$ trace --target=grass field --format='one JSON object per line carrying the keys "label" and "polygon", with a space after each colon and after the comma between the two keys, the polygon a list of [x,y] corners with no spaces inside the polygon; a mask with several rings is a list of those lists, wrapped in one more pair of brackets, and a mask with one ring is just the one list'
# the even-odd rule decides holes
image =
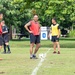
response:
{"label": "grass field", "polygon": [[[60,38],[60,44],[62,48],[75,48],[75,38]],[[29,39],[25,39],[27,40],[14,40],[10,41],[11,48],[12,47],[29,47],[30,41],[29,43]],[[41,47],[50,47],[48,48],[52,47],[52,42],[49,40],[43,40],[45,41],[41,41]]]}
{"label": "grass field", "polygon": [[[31,74],[35,68],[36,68],[39,63],[41,59],[35,59],[37,60],[33,59],[29,59],[29,41],[10,41],[11,49],[12,53],[10,54],[0,54],[0,57],[4,58],[2,59],[4,60],[0,61],[0,75],[31,75]],[[60,55],[56,54],[52,54],[53,50],[53,48],[49,47],[49,43],[51,47],[52,46],[50,41],[42,41],[42,46],[40,49],[39,50],[37,54],[38,57],[40,55],[38,54],[45,53],[48,51],[49,48],[51,50],[48,52],[46,57],[45,58],[44,62],[42,62],[42,64],[37,72],[37,75],[75,75],[75,48],[67,48],[67,45],[65,43],[66,47],[66,48],[61,48],[61,53]],[[71,42],[71,40],[69,41],[70,40],[66,41],[66,43],[69,43],[69,45],[73,45],[71,44],[75,43],[75,41]],[[65,46],[63,45],[65,42],[64,40],[63,40],[60,41],[63,46],[61,47]],[[44,46],[45,44],[45,47],[42,47]],[[3,50],[2,48],[2,50],[1,53]]]}

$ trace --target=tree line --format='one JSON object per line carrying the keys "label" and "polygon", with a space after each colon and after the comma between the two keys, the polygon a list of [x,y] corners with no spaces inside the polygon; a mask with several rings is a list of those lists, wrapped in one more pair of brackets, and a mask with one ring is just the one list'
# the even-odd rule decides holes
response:
{"label": "tree line", "polygon": [[4,15],[4,19],[9,28],[11,28],[11,26],[14,26],[17,30],[17,32],[26,33],[27,35],[26,29],[25,31],[24,26],[30,19],[31,21],[31,19],[34,14],[38,14],[39,16],[39,20],[41,25],[44,26],[50,26],[51,24],[51,19],[54,17],[56,17],[58,22],[59,23],[61,28],[66,28],[71,29],[75,28],[75,0],[0,0],[0,13],[1,11]]}

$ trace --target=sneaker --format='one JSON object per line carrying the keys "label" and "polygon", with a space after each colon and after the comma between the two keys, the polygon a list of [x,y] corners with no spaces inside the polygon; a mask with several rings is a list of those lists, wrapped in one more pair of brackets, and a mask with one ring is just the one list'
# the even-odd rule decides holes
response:
{"label": "sneaker", "polygon": [[34,56],[33,54],[33,59],[38,59],[35,54]]}
{"label": "sneaker", "polygon": [[33,57],[30,57],[31,60]]}
{"label": "sneaker", "polygon": [[2,52],[2,54],[6,54],[6,52]]}
{"label": "sneaker", "polygon": [[53,54],[56,54],[58,52],[54,51]]}
{"label": "sneaker", "polygon": [[60,54],[60,51],[58,51],[58,54]]}
{"label": "sneaker", "polygon": [[12,51],[8,51],[7,54],[10,54],[11,52]]}

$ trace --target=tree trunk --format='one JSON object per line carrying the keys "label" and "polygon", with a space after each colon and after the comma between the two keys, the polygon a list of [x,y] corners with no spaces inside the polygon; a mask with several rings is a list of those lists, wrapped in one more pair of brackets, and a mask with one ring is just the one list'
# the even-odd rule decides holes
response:
{"label": "tree trunk", "polygon": [[73,24],[71,30],[73,31]]}
{"label": "tree trunk", "polygon": [[10,36],[10,40],[12,40],[12,25],[10,25],[9,34]]}

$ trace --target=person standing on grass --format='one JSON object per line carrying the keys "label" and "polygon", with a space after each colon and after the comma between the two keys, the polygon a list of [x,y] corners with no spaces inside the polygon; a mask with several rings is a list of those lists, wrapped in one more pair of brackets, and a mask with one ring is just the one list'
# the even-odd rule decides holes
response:
{"label": "person standing on grass", "polygon": [[[3,39],[2,36],[2,27],[1,22],[3,18],[3,14],[1,12],[0,15],[0,49],[1,51]],[[3,59],[1,58],[0,58],[1,61]]]}
{"label": "person standing on grass", "polygon": [[[53,17],[52,22],[50,33],[52,34],[52,38],[51,41],[53,42],[54,52],[53,51],[54,54],[57,53],[56,50],[57,47],[58,49],[58,54],[60,54],[60,46],[59,41],[60,33],[60,29],[59,25],[56,21],[56,18],[54,18]],[[50,35],[49,34],[49,36],[50,36]]]}
{"label": "person standing on grass", "polygon": [[[29,22],[24,26],[26,29],[30,34],[30,59],[34,59],[32,58],[37,59],[36,54],[40,46],[40,25],[38,21],[38,16],[36,15],[34,15],[33,20],[32,20]],[[33,50],[34,44],[36,44],[36,47],[34,53]]]}
{"label": "person standing on grass", "polygon": [[[6,25],[5,26],[5,21],[3,21],[1,22],[2,26],[2,34],[4,47],[4,51],[3,54],[7,54],[6,53],[10,54],[11,53],[9,43],[9,38],[8,29]],[[8,50],[8,52],[6,52],[6,47]]]}

